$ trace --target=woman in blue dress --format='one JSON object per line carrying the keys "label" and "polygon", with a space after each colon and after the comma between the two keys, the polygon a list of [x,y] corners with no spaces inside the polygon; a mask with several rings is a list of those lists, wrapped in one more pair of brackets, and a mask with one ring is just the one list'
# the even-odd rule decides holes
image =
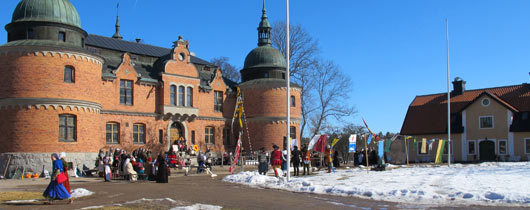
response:
{"label": "woman in blue dress", "polygon": [[[60,200],[67,199],[71,197],[70,195],[62,183],[60,184],[57,183],[57,175],[60,175],[58,174],[64,171],[63,167],[62,162],[63,161],[59,160],[58,156],[55,152],[51,157],[53,164],[53,169],[50,183],[49,184],[45,191],[44,190],[43,196],[48,199],[49,203],[52,204],[54,200],[58,199]],[[69,199],[69,203],[72,203],[73,199]]]}

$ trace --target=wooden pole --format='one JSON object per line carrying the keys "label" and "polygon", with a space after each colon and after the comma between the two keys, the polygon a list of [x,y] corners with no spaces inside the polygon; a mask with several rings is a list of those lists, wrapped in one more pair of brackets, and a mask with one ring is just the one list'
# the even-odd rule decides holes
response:
{"label": "wooden pole", "polygon": [[9,156],[7,163],[5,167],[4,174],[3,172],[3,177],[6,178],[7,169],[8,169],[10,162],[12,156]]}
{"label": "wooden pole", "polygon": [[408,137],[404,136],[405,140],[405,146],[406,154],[406,158],[407,166],[409,166],[409,161],[408,146],[407,138]]}
{"label": "wooden pole", "polygon": [[367,173],[369,173],[369,165],[368,156],[367,141],[368,136],[366,136],[365,141],[365,153],[366,165]]}

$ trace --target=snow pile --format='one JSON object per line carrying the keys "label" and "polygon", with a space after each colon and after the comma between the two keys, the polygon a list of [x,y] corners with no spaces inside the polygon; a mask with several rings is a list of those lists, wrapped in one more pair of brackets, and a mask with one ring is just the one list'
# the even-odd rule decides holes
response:
{"label": "snow pile", "polygon": [[203,204],[195,204],[190,206],[176,207],[169,210],[220,210],[223,208],[220,206],[209,205]]}
{"label": "snow pile", "polygon": [[471,165],[454,164],[450,167],[442,166],[422,165],[410,168],[402,167],[380,172],[371,171],[367,173],[365,169],[359,168],[340,170],[331,174],[320,172],[312,176],[302,177],[293,177],[290,182],[270,176],[260,175],[256,172],[243,172],[238,174],[226,176],[223,181],[243,184],[256,187],[279,189],[297,192],[304,192],[345,196],[350,196],[395,202],[416,204],[463,205],[524,206],[530,206],[530,162],[519,162],[517,163],[486,163]]}
{"label": "snow pile", "polygon": [[8,201],[5,201],[5,203],[13,204],[16,203],[31,203],[38,202],[38,200],[12,200]]}
{"label": "snow pile", "polygon": [[82,188],[76,188],[78,189],[73,189],[71,192],[71,198],[78,198],[93,195],[91,194],[95,194],[94,193],[86,189]]}

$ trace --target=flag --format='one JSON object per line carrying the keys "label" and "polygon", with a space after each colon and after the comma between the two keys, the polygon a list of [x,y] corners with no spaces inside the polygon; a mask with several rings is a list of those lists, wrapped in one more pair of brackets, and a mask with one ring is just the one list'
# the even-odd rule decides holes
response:
{"label": "flag", "polygon": [[369,136],[367,140],[367,146],[371,143],[372,137],[372,136],[370,133]]}
{"label": "flag", "polygon": [[428,143],[429,151],[432,151],[433,144],[435,141],[435,139],[432,139],[428,140]]}
{"label": "flag", "polygon": [[341,141],[337,138],[336,138],[332,141],[331,148],[333,148],[336,144],[337,143],[339,142],[337,141]]}
{"label": "flag", "polygon": [[369,132],[370,134],[374,136],[376,141],[379,141],[380,140],[379,136],[378,136],[370,130],[365,120],[363,119],[365,118],[362,118],[363,122],[364,122],[365,126]]}
{"label": "flag", "polygon": [[351,136],[350,134],[349,141],[349,152],[355,152],[356,150],[356,139],[357,135],[356,134],[352,134]]}
{"label": "flag", "polygon": [[422,138],[421,147],[421,153],[426,154],[427,152],[427,140],[426,138]]}
{"label": "flag", "polygon": [[314,147],[314,151],[315,151],[319,152],[324,153],[326,148],[326,144],[327,136],[325,135],[321,135],[318,140]]}
{"label": "flag", "polygon": [[385,147],[385,152],[389,153],[390,152],[390,148],[392,143],[392,140],[388,141],[387,139]]}
{"label": "flag", "polygon": [[236,150],[234,156],[234,160],[231,164],[230,168],[229,169],[229,173],[231,173],[232,174],[235,168],[239,158],[240,148],[242,143],[241,141],[242,131],[241,133],[240,131],[239,136],[237,143]]}
{"label": "flag", "polygon": [[417,140],[415,137],[413,141],[413,146],[414,150],[418,151],[416,150],[418,150],[417,147]]}
{"label": "flag", "polygon": [[382,158],[384,153],[384,143],[385,141],[383,140],[381,141],[379,141],[378,146],[378,153],[380,158]]}
{"label": "flag", "polygon": [[309,143],[308,148],[308,150],[312,150],[315,145],[321,136],[322,135],[315,135],[311,140]]}
{"label": "flag", "polygon": [[294,146],[298,146],[297,141],[297,139],[291,139],[291,150],[294,150]]}
{"label": "flag", "polygon": [[442,163],[443,161],[443,157],[442,159],[443,153],[443,149],[445,146],[445,140],[440,139],[439,142],[436,155],[435,163]]}
{"label": "flag", "polygon": [[[233,125],[235,119],[238,118],[240,124],[240,128],[243,128],[243,124],[241,119],[243,111],[243,96],[239,87],[237,87],[236,103],[233,117],[232,122],[231,128],[233,129]],[[233,131],[232,129],[232,133]]]}

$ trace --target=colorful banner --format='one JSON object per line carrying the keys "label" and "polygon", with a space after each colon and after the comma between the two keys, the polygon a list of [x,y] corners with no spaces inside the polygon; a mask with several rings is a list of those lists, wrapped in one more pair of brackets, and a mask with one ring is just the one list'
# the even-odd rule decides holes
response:
{"label": "colorful banner", "polygon": [[229,169],[229,173],[233,174],[233,170],[234,171],[238,161],[239,157],[241,144],[242,144],[241,139],[242,134],[240,131],[239,136],[237,143],[236,150],[234,156],[235,157]]}
{"label": "colorful banner", "polygon": [[321,135],[315,135],[311,140],[309,143],[308,148],[308,150],[312,150],[315,145],[318,141],[320,139]]}
{"label": "colorful banner", "polygon": [[422,138],[421,145],[421,153],[426,154],[427,152],[427,140],[426,138]]}
{"label": "colorful banner", "polygon": [[319,152],[324,153],[326,149],[326,144],[327,136],[325,135],[321,135],[318,140],[314,147],[314,151],[315,151]]}
{"label": "colorful banner", "polygon": [[356,140],[357,136],[356,134],[352,134],[351,136],[350,134],[349,141],[349,152],[355,152],[356,150]]}
{"label": "colorful banner", "polygon": [[[236,104],[232,121],[232,125],[231,126],[232,128],[233,129],[233,124],[235,119],[238,118],[240,124],[240,128],[243,128],[243,124],[241,119],[243,111],[243,97],[239,87],[237,87],[237,94],[236,98],[237,98]],[[234,131],[232,130],[232,132]]]}
{"label": "colorful banner", "polygon": [[340,140],[337,138],[336,138],[332,141],[331,148],[333,148],[336,144],[336,142],[337,144]]}
{"label": "colorful banner", "polygon": [[392,140],[388,141],[388,140],[384,142],[386,142],[385,147],[385,152],[389,153],[390,151],[391,146],[392,142]]}
{"label": "colorful banner", "polygon": [[384,154],[384,145],[385,141],[383,140],[382,140],[378,142],[378,154],[380,158],[382,158]]}
{"label": "colorful banner", "polygon": [[367,146],[371,143],[372,137],[372,136],[370,133],[369,136],[367,140]]}
{"label": "colorful banner", "polygon": [[443,149],[445,146],[445,140],[440,139],[439,142],[436,155],[435,163],[440,164],[443,162]]}
{"label": "colorful banner", "polygon": [[362,118],[363,122],[364,122],[365,126],[369,132],[370,134],[374,136],[376,141],[379,141],[380,140],[379,136],[378,136],[370,130],[365,120],[363,119],[365,118]]}

